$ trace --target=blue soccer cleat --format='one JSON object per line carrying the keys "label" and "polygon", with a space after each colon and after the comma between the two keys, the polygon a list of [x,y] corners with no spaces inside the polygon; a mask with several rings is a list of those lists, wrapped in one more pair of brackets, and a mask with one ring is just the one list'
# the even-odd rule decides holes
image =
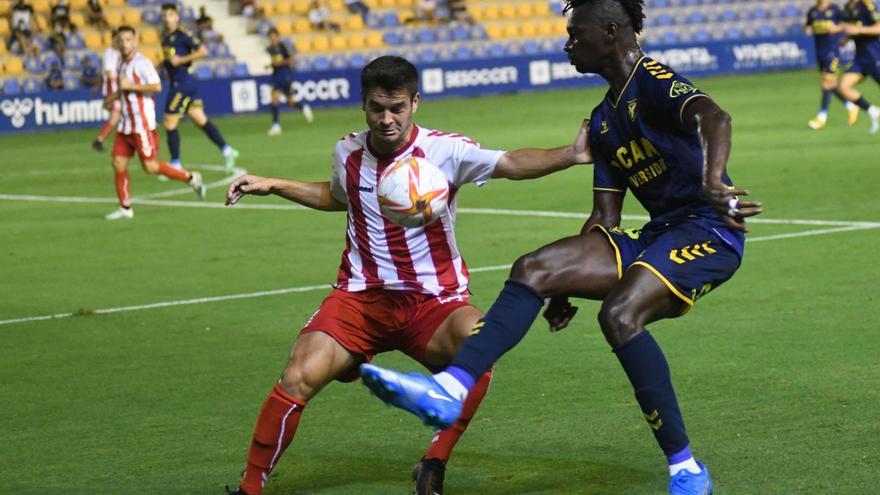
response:
{"label": "blue soccer cleat", "polygon": [[702,471],[698,475],[683,469],[670,478],[669,489],[670,495],[711,495],[713,492],[713,481],[706,466],[699,462],[697,462]]}
{"label": "blue soccer cleat", "polygon": [[445,429],[454,423],[459,417],[462,407],[462,402],[448,394],[433,378],[416,373],[405,374],[364,363],[360,368],[362,380],[371,392],[387,404],[409,411],[421,419],[425,424],[438,429]]}

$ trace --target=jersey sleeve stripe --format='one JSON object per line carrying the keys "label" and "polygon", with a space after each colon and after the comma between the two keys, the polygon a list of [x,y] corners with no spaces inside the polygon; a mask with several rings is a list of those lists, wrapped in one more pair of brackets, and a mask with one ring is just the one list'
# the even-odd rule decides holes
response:
{"label": "jersey sleeve stripe", "polygon": [[684,111],[691,101],[697,98],[702,97],[708,97],[708,95],[701,93],[692,95],[685,100],[682,104],[679,111],[679,118],[681,123],[684,124],[683,115]]}

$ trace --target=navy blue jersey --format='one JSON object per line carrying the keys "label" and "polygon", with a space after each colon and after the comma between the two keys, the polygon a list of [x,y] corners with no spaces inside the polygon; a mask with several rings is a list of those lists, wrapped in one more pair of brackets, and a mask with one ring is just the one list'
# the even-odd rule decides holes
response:
{"label": "navy blue jersey", "polygon": [[[872,0],[850,0],[845,7],[845,21],[849,23],[865,26],[872,26],[880,21],[880,13]],[[853,36],[856,48],[856,60],[862,62],[875,62],[880,61],[880,37],[875,35],[871,36]]]}
{"label": "navy blue jersey", "polygon": [[832,27],[839,25],[843,19],[843,13],[837,5],[832,4],[827,8],[823,10],[814,5],[807,13],[805,25],[811,28],[815,44],[817,59],[821,60],[839,57],[840,43],[844,33],[831,34]]}
{"label": "navy blue jersey", "polygon": [[164,57],[164,67],[172,85],[182,85],[195,80],[190,73],[191,64],[189,63],[174,67],[170,61],[173,56],[186,56],[198,50],[200,45],[198,38],[194,37],[184,30],[179,29],[165,34],[162,39],[162,45]]}
{"label": "navy blue jersey", "polygon": [[[594,161],[594,190],[624,194],[629,190],[649,213],[653,224],[673,223],[686,218],[698,218],[708,227],[724,227],[723,221],[711,208],[702,193],[703,153],[697,129],[688,129],[683,120],[683,110],[689,101],[708,96],[695,87],[690,81],[649,57],[642,57],[637,63],[621,93],[615,96],[610,89],[605,98],[592,112],[589,132],[590,146]],[[725,172],[723,180],[726,185],[733,185]],[[734,242],[741,248],[741,235]]]}
{"label": "navy blue jersey", "polygon": [[292,70],[290,65],[285,65],[277,66],[276,64],[290,57],[290,53],[286,46],[282,43],[280,43],[276,46],[269,45],[267,50],[271,58],[272,65],[272,73],[273,77],[282,78],[290,78],[292,75]]}

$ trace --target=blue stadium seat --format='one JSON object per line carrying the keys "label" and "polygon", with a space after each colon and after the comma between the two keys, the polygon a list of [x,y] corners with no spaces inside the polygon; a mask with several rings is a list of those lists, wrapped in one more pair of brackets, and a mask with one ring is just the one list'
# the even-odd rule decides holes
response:
{"label": "blue stadium seat", "polygon": [[257,30],[261,36],[267,36],[270,29],[274,26],[272,22],[267,20],[264,20],[259,23]]}
{"label": "blue stadium seat", "polygon": [[711,41],[711,33],[707,29],[703,28],[699,28],[694,34],[693,41],[698,42],[706,42]]}
{"label": "blue stadium seat", "polygon": [[221,78],[230,78],[233,72],[233,68],[232,64],[228,63],[219,63],[214,68],[214,77]]}
{"label": "blue stadium seat", "polygon": [[666,8],[670,6],[670,4],[669,0],[654,0],[654,7],[657,8]]}
{"label": "blue stadium seat", "polygon": [[84,41],[82,37],[79,33],[70,33],[67,37],[67,45],[68,49],[77,50],[84,48]]}
{"label": "blue stadium seat", "polygon": [[436,62],[439,58],[437,51],[431,47],[420,49],[419,54],[419,61],[426,63],[432,63]]}
{"label": "blue stadium seat", "polygon": [[88,52],[82,57],[91,59],[93,66],[97,68],[102,73],[102,61],[101,57],[97,54],[92,52]]}
{"label": "blue stadium seat", "polygon": [[668,30],[663,32],[660,38],[660,43],[667,44],[673,44],[679,42],[679,38],[675,31]]}
{"label": "blue stadium seat", "polygon": [[31,94],[40,92],[43,88],[42,80],[38,78],[34,77],[26,77],[22,83],[22,91],[27,94]]}
{"label": "blue stadium seat", "polygon": [[523,54],[523,45],[520,41],[516,40],[512,40],[507,42],[504,46],[506,54],[510,56],[517,56]]}
{"label": "blue stadium seat", "polygon": [[397,13],[394,11],[390,11],[383,14],[381,23],[383,27],[399,27],[400,23]]}
{"label": "blue stadium seat", "polygon": [[705,24],[709,22],[708,17],[701,11],[698,10],[693,12],[689,15],[687,19],[688,23],[693,24]]}
{"label": "blue stadium seat", "polygon": [[203,64],[196,67],[195,72],[195,76],[199,79],[211,79],[213,74],[212,75],[212,70],[211,65]]}
{"label": "blue stadium seat", "polygon": [[474,24],[476,25],[471,26],[469,36],[470,34],[470,39],[475,40],[484,40],[489,38],[483,26],[478,24]]}
{"label": "blue stadium seat", "polygon": [[181,13],[181,17],[186,21],[193,21],[196,19],[195,10],[191,7],[186,7],[182,9]]}
{"label": "blue stadium seat", "polygon": [[44,69],[47,70],[51,67],[52,63],[57,63],[63,67],[63,61],[53,52],[43,53],[42,60]]}
{"label": "blue stadium seat", "polygon": [[549,38],[545,38],[540,41],[539,45],[542,53],[548,54],[552,54],[559,53],[562,51],[563,42],[558,39]]}
{"label": "blue stadium seat", "polygon": [[43,63],[38,57],[34,56],[26,56],[23,61],[25,70],[30,73],[39,73],[43,71]]}
{"label": "blue stadium seat", "polygon": [[733,22],[739,20],[739,16],[735,10],[729,8],[725,8],[719,15],[717,19],[718,22]]}
{"label": "blue stadium seat", "polygon": [[64,78],[64,83],[65,89],[72,90],[79,88],[80,86],[79,78],[73,75],[66,75]]}
{"label": "blue stadium seat", "polygon": [[453,30],[448,27],[444,26],[437,29],[434,34],[437,42],[445,43],[453,40]]}
{"label": "blue stadium seat", "polygon": [[759,26],[759,27],[756,33],[757,36],[764,37],[773,37],[776,33],[774,28],[767,24],[763,24]]}
{"label": "blue stadium seat", "polygon": [[533,55],[540,53],[540,48],[537,42],[533,39],[528,39],[523,43],[522,48],[522,52],[526,54]]}
{"label": "blue stadium seat", "polygon": [[246,64],[241,62],[238,62],[233,66],[232,73],[234,77],[243,78],[249,76],[249,72],[248,68]]}
{"label": "blue stadium seat", "polygon": [[311,71],[312,67],[312,62],[310,57],[306,56],[300,56],[295,59],[294,65],[297,72],[307,72]]}
{"label": "blue stadium seat", "polygon": [[453,51],[453,55],[456,60],[461,61],[466,60],[470,60],[472,55],[471,51],[468,46],[464,45],[458,45]]}
{"label": "blue stadium seat", "polygon": [[372,11],[367,14],[365,24],[369,27],[373,29],[382,28],[382,19],[381,15]]}
{"label": "blue stadium seat", "polygon": [[159,23],[161,19],[161,16],[158,10],[150,9],[144,9],[142,12],[142,18],[143,22],[151,25],[155,25]]}
{"label": "blue stadium seat", "polygon": [[67,70],[79,70],[80,68],[81,58],[77,53],[67,52],[64,58],[64,65]]}
{"label": "blue stadium seat", "polygon": [[480,43],[482,44],[472,45],[470,48],[471,55],[473,59],[484,59],[488,57],[489,52],[487,44]]}
{"label": "blue stadium seat", "polygon": [[127,5],[133,7],[141,7],[145,5],[145,1],[143,0],[127,0]]}
{"label": "blue stadium seat", "polygon": [[793,5],[787,5],[782,9],[780,13],[781,17],[792,18],[798,18],[803,15],[801,11],[797,6]]}
{"label": "blue stadium seat", "polygon": [[497,43],[492,43],[489,47],[488,51],[488,55],[493,58],[505,57],[507,51],[504,45]]}
{"label": "blue stadium seat", "polygon": [[471,34],[469,30],[465,27],[459,25],[454,28],[452,32],[453,38],[456,41],[465,41],[471,39]]}
{"label": "blue stadium seat", "polygon": [[313,63],[314,70],[318,71],[329,70],[331,66],[330,61],[327,57],[322,55],[314,56]]}
{"label": "blue stadium seat", "polygon": [[417,43],[433,43],[435,40],[435,34],[433,30],[429,28],[423,28],[417,31]]}
{"label": "blue stadium seat", "polygon": [[666,14],[662,14],[656,17],[657,25],[660,26],[670,26],[676,23],[676,19],[670,15]]}
{"label": "blue stadium seat", "polygon": [[346,70],[349,66],[348,62],[348,58],[343,54],[336,54],[331,59],[331,68],[338,70]]}
{"label": "blue stadium seat", "polygon": [[418,33],[414,30],[410,29],[402,30],[401,36],[403,44],[414,44],[418,43]]}
{"label": "blue stadium seat", "polygon": [[750,12],[750,19],[761,20],[768,18],[768,12],[764,8],[758,7]]}
{"label": "blue stadium seat", "polygon": [[403,43],[403,40],[399,32],[393,30],[389,30],[384,32],[383,37],[385,44],[390,45],[399,45]]}
{"label": "blue stadium seat", "polygon": [[21,93],[21,85],[17,79],[7,79],[3,81],[2,90],[3,94],[8,95],[13,95]]}
{"label": "blue stadium seat", "polygon": [[366,57],[361,53],[354,53],[349,56],[349,67],[359,70],[367,64]]}
{"label": "blue stadium seat", "polygon": [[735,39],[742,38],[743,34],[742,30],[737,26],[732,26],[725,30],[724,34],[726,39]]}
{"label": "blue stadium seat", "polygon": [[555,1],[550,3],[550,8],[551,12],[557,15],[562,15],[563,6],[561,2],[557,2]]}

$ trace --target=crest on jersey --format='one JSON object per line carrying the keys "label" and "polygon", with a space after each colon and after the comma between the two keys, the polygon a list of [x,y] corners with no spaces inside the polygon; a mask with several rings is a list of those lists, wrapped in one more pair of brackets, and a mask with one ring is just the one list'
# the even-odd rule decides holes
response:
{"label": "crest on jersey", "polygon": [[675,98],[682,95],[692,93],[696,91],[695,87],[680,81],[673,81],[672,85],[671,85],[669,94],[671,98]]}
{"label": "crest on jersey", "polygon": [[628,114],[631,120],[631,121],[635,122],[637,113],[637,106],[638,102],[636,98],[627,102],[627,106]]}
{"label": "crest on jersey", "polygon": [[602,120],[601,123],[600,134],[604,134],[608,132],[609,130],[609,128],[606,120]]}

